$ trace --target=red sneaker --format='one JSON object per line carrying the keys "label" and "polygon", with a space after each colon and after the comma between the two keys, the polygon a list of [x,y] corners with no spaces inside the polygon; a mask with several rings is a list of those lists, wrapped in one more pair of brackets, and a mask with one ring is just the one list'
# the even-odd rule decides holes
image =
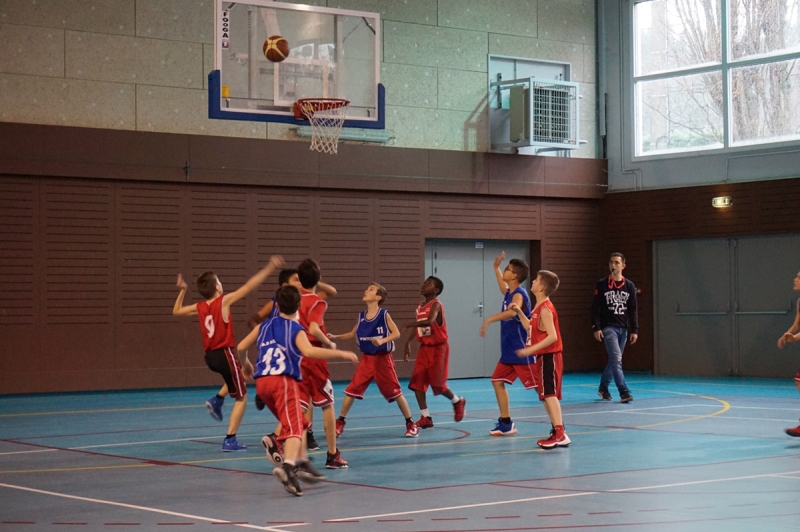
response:
{"label": "red sneaker", "polygon": [[565,432],[562,426],[557,426],[555,430],[548,438],[537,442],[538,446],[544,449],[551,449],[557,447],[566,447],[570,445],[571,441]]}
{"label": "red sneaker", "polygon": [[800,437],[800,426],[797,426],[799,427],[785,429],[786,434],[790,436],[796,437]]}
{"label": "red sneaker", "polygon": [[412,438],[417,438],[419,435],[419,429],[417,425],[412,421],[406,423],[406,430],[405,437]]}
{"label": "red sneaker", "polygon": [[433,428],[434,426],[432,419],[430,416],[421,416],[419,420],[416,422],[416,426],[420,429],[422,429]]}
{"label": "red sneaker", "polygon": [[347,421],[343,418],[340,417],[336,419],[335,426],[335,432],[337,437],[341,436],[343,432],[346,422]]}
{"label": "red sneaker", "polygon": [[466,402],[466,398],[461,397],[459,401],[453,404],[454,410],[454,418],[455,422],[460,422],[464,418],[465,412]]}
{"label": "red sneaker", "polygon": [[348,462],[341,458],[341,454],[339,450],[334,454],[327,453],[326,468],[333,469],[348,468]]}

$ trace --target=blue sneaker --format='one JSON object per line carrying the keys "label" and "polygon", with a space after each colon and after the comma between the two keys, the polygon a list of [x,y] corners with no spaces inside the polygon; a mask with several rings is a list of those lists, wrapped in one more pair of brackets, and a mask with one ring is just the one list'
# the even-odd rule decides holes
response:
{"label": "blue sneaker", "polygon": [[216,396],[214,396],[205,403],[210,415],[218,421],[223,421],[222,407],[224,402],[224,398],[219,398]]}
{"label": "blue sneaker", "polygon": [[513,421],[507,423],[503,423],[499,417],[498,421],[493,429],[489,431],[489,434],[493,436],[507,436],[512,435],[517,433],[517,430]]}
{"label": "blue sneaker", "polygon": [[222,451],[224,452],[243,451],[247,449],[247,446],[239,443],[235,436],[224,439],[222,446]]}

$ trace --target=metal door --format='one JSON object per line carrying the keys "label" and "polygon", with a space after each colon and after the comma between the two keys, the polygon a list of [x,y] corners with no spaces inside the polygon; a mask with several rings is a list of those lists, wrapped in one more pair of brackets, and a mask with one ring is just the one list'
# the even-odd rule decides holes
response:
{"label": "metal door", "polygon": [[786,377],[795,374],[800,363],[800,351],[795,344],[790,344],[779,350],[776,344],[779,337],[790,328],[794,318],[796,300],[799,294],[792,291],[793,281],[800,268],[800,235],[739,238],[736,256],[736,305],[737,355],[734,359],[736,374],[761,377]]}
{"label": "metal door", "polygon": [[656,313],[655,374],[717,376],[731,374],[731,351],[732,337],[730,304],[731,298],[731,243],[725,239],[655,242],[654,249],[655,309]]}
{"label": "metal door", "polygon": [[490,326],[484,339],[478,333],[484,318],[501,310],[502,296],[498,288],[493,268],[493,260],[502,251],[506,251],[506,260],[517,256],[529,262],[529,245],[524,241],[428,240],[426,244],[426,276],[435,275],[443,281],[444,289],[440,298],[445,308],[451,353],[449,373],[450,378],[469,378],[490,376],[499,358],[500,326],[496,323]]}

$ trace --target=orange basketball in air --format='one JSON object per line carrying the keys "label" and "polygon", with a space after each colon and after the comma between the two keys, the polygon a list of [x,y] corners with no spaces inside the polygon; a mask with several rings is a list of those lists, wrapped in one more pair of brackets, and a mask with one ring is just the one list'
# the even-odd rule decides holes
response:
{"label": "orange basketball in air", "polygon": [[263,53],[269,61],[276,62],[280,62],[287,58],[290,50],[288,42],[284,37],[277,35],[275,36],[271,36],[263,43]]}

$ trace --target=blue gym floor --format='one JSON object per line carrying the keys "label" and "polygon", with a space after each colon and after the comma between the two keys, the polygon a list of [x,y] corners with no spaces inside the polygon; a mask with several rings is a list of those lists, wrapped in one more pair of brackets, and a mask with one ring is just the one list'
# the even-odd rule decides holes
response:
{"label": "blue gym floor", "polygon": [[[704,531],[800,530],[800,440],[785,435],[783,429],[799,424],[800,397],[791,378],[781,380],[628,376],[633,403],[602,402],[596,395],[598,375],[566,375],[562,405],[571,447],[546,451],[537,448],[535,441],[547,435],[551,426],[535,395],[517,385],[509,387],[512,416],[520,433],[509,438],[488,436],[499,413],[489,379],[450,380],[453,391],[468,398],[466,419],[456,425],[447,399],[428,397],[435,428],[422,431],[419,439],[404,438],[404,422],[396,405],[386,403],[373,385],[351,411],[339,445],[351,468],[344,470],[322,470],[328,481],[306,486],[303,498],[290,496],[272,475],[259,440],[275,426],[272,416],[249,405],[238,438],[250,448],[237,454],[220,452],[232,401],[226,401],[224,423],[215,422],[203,404],[217,389],[199,389],[0,397],[0,530],[208,530],[249,529],[279,531],[506,531],[596,529]],[[316,410],[314,429],[322,449],[310,454],[322,469],[325,449],[320,410]],[[416,420],[419,413],[412,394],[406,394]],[[335,386],[338,408],[345,382]]]}

